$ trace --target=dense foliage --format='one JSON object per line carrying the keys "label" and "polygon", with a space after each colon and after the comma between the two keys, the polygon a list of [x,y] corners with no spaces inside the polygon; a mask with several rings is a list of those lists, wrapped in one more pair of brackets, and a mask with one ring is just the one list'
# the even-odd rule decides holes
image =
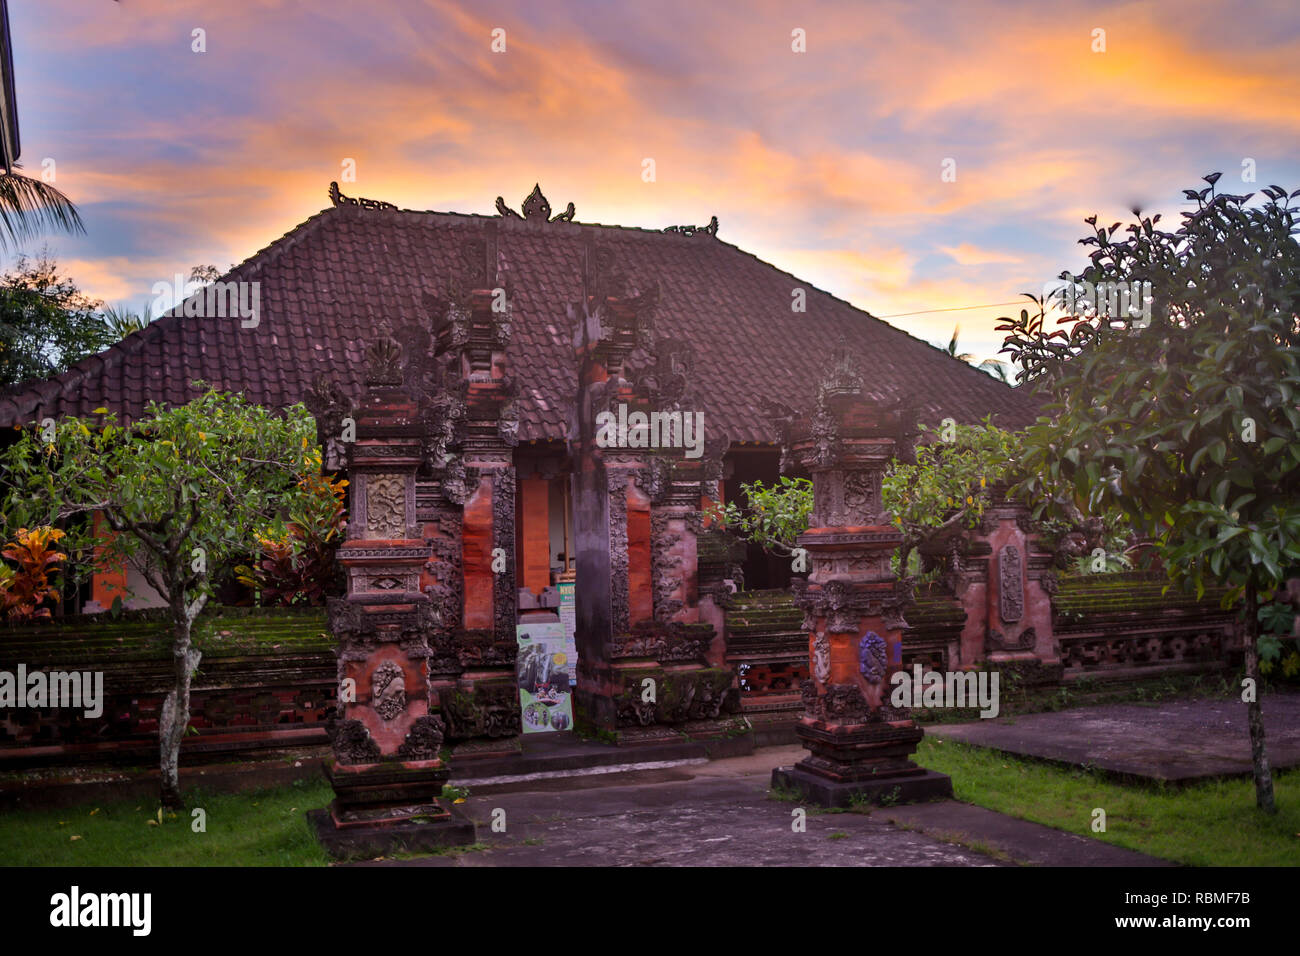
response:
{"label": "dense foliage", "polygon": [[[1295,239],[1297,208],[1280,186],[1262,189],[1264,201],[1251,205],[1251,196],[1215,194],[1216,173],[1204,189],[1184,191],[1195,206],[1173,232],[1159,228],[1160,216],[1138,217],[1116,238],[1120,224],[1094,229],[1081,243],[1093,250],[1086,270],[1068,278],[1074,285],[1150,282],[1150,317],[1088,307],[1063,317],[1060,328],[1048,329],[1044,307],[1003,321],[1007,350],[1022,367],[1022,378],[1049,398],[1048,413],[1026,435],[1024,490],[1042,513],[1063,505],[1085,510],[1115,508],[1156,547],[1174,582],[1203,593],[1207,580],[1232,587],[1229,600],[1240,600],[1247,634],[1248,695],[1258,682],[1257,609],[1300,563],[1300,245]],[[1257,699],[1249,698],[1259,806],[1272,809],[1272,793]],[[1069,501],[1055,492],[1067,487]]]}
{"label": "dense foliage", "polygon": [[100,303],[79,291],[71,279],[60,274],[57,264],[43,253],[35,260],[19,256],[14,269],[0,278],[0,388],[9,387],[31,380],[51,377],[83,358],[101,351],[118,339],[98,311]]}
{"label": "dense foliage", "polygon": [[[189,721],[189,683],[200,658],[190,639],[192,623],[213,593],[212,569],[228,564],[234,556],[248,553],[259,538],[284,538],[288,533],[287,515],[307,515],[319,506],[303,476],[320,468],[313,419],[300,405],[281,415],[244,401],[241,397],[210,390],[185,406],[151,405],[139,420],[122,425],[105,409],[96,410],[97,419],[68,418],[33,425],[0,458],[9,487],[4,516],[12,524],[67,527],[66,549],[84,574],[98,548],[101,563],[130,562],[169,605],[173,624],[174,686],[159,717],[163,803],[180,806],[177,766],[180,742]],[[100,513],[113,535],[96,538],[87,517]]]}
{"label": "dense foliage", "polygon": [[755,543],[775,554],[788,556],[792,553],[797,537],[808,527],[808,519],[813,503],[813,485],[808,479],[781,476],[775,485],[767,486],[760,480],[741,485],[749,507],[743,507],[733,501],[721,507],[715,503],[707,515],[718,521],[732,534]]}
{"label": "dense foliage", "polygon": [[65,536],[63,531],[49,526],[32,529],[18,528],[13,539],[0,551],[0,555],[13,565],[0,561],[0,612],[7,620],[22,622],[51,616],[51,606],[61,601],[61,593],[53,578],[62,568],[67,556],[56,549],[58,542]]}
{"label": "dense foliage", "polygon": [[348,481],[332,479],[321,472],[321,460],[317,455],[297,483],[302,494],[295,497],[293,508],[288,514],[286,531],[278,536],[264,535],[259,538],[260,553],[252,565],[240,565],[237,569],[237,579],[255,592],[263,605],[282,606],[297,604],[323,605],[339,574],[334,558],[345,527],[345,495]]}

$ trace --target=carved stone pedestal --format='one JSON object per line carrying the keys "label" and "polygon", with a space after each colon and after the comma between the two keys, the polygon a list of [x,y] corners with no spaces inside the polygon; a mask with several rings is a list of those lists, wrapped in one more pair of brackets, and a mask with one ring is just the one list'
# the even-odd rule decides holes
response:
{"label": "carved stone pedestal", "polygon": [[772,776],[773,787],[800,792],[810,802],[829,807],[845,807],[855,800],[893,804],[952,797],[952,787],[950,777],[916,765],[910,758],[924,734],[911,720],[885,724],[819,725],[804,722],[796,726],[796,734],[811,753],[795,766],[775,769]]}
{"label": "carved stone pedestal", "polygon": [[838,350],[828,375],[820,384],[816,406],[811,415],[780,414],[784,460],[792,457],[812,475],[814,503],[808,529],[796,542],[809,554],[812,570],[808,580],[793,583],[794,603],[804,611],[804,626],[809,634],[809,671],[812,677],[801,685],[804,713],[794,731],[809,753],[796,767],[774,769],[772,786],[800,791],[807,800],[827,806],[847,806],[854,798],[883,802],[906,802],[952,795],[950,779],[917,766],[910,758],[924,734],[905,709],[890,705],[890,675],[902,669],[903,612],[911,603],[911,585],[892,574],[889,558],[902,540],[881,504],[881,476],[899,444],[910,440],[913,424],[900,412],[880,409],[863,399],[861,378],[844,350]]}
{"label": "carved stone pedestal", "polygon": [[475,826],[459,809],[440,797],[450,772],[441,760],[390,762],[358,766],[341,765],[331,759],[325,766],[325,773],[337,796],[327,809],[308,812],[308,819],[319,842],[336,858],[379,855],[396,851],[417,852],[472,843],[475,839]]}

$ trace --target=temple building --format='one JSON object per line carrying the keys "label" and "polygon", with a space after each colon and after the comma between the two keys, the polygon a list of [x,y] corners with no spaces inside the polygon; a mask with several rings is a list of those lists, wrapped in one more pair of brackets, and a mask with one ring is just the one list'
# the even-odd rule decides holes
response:
{"label": "temple building", "polygon": [[[909,761],[922,731],[886,691],[898,671],[997,668],[1036,683],[1222,668],[1241,646],[1233,617],[1214,603],[1166,595],[1155,576],[1059,575],[1061,555],[1046,548],[1023,506],[1001,498],[974,530],[921,549],[922,560],[943,579],[919,589],[890,569],[900,537],[880,499],[888,461],[912,454],[921,424],[982,422],[1021,429],[1039,413],[1033,398],[718,238],[718,222],[653,229],[578,223],[572,203],[557,216],[537,187],[516,212],[499,197],[495,216],[413,211],[344,195],[331,183],[331,205],[140,331],[55,378],[0,396],[0,425],[14,427],[105,407],[130,420],[154,401],[181,405],[211,386],[273,408],[302,403],[314,415],[327,469],[349,476],[347,538],[337,552],[347,591],[329,601],[330,662],[305,653],[284,676],[256,676],[259,709],[246,730],[274,742],[284,726],[330,724],[336,803],[313,823],[328,843],[368,845],[366,833],[437,815],[451,841],[464,827],[439,800],[447,759],[514,760],[530,717],[520,698],[525,683],[546,701],[571,692],[573,725],[543,709],[551,730],[575,730],[618,745],[754,745],[801,738],[809,756],[775,778],[835,805],[867,792],[941,796],[950,784]],[[803,570],[723,534],[707,514],[712,504],[742,499],[741,485],[786,474],[811,478],[814,497]],[[100,568],[78,612],[102,611],[128,588],[139,606],[151,596],[127,571]],[[220,728],[251,705],[219,686],[197,691],[202,726]],[[532,627],[563,625],[577,659],[520,650]],[[124,679],[114,692],[134,737],[147,725],[144,690]],[[86,731],[59,726],[68,741]]]}
{"label": "temple building", "polygon": [[[922,421],[976,422],[987,416],[1006,428],[1031,422],[1037,407],[1027,397],[931,346],[718,238],[717,224],[648,229],[577,222],[572,207],[556,216],[537,188],[516,213],[500,199],[496,217],[396,209],[391,204],[345,197],[332,185],[332,204],[230,271],[220,282],[257,284],[257,323],[231,315],[187,315],[183,306],[56,378],[0,398],[0,426],[108,408],[125,418],[140,414],[148,402],[183,403],[196,395],[195,379],[273,408],[311,400],[318,385],[355,397],[363,385],[364,351],[378,329],[420,325],[433,336],[446,387],[475,389],[488,380],[500,383],[498,458],[516,480],[512,544],[518,585],[537,594],[575,564],[569,446],[579,372],[568,310],[581,296],[584,249],[595,243],[629,289],[658,294],[638,319],[635,337],[615,346],[623,377],[661,389],[690,388],[684,412],[698,414],[709,447],[722,450],[721,493],[730,497],[743,481],[775,479],[780,458],[774,427],[764,413],[767,400],[798,406],[812,398],[833,346],[842,339],[855,354],[873,400],[915,399]],[[459,324],[449,311],[478,289],[502,288],[508,310],[486,312],[492,327]],[[789,568],[752,547],[744,560],[745,579],[753,588],[788,586]]]}

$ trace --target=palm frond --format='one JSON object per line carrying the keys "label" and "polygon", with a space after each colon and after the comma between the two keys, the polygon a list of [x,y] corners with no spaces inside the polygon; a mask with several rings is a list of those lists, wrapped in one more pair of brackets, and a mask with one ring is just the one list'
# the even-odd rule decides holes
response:
{"label": "palm frond", "polygon": [[1011,378],[1010,367],[1008,363],[1000,359],[989,358],[979,363],[979,368],[983,370],[988,371],[997,379],[1005,384],[1012,385],[1014,384]]}
{"label": "palm frond", "polygon": [[142,329],[152,321],[151,308],[147,303],[142,313],[138,314],[132,313],[124,306],[106,306],[103,310],[104,321],[118,338],[122,339],[131,334]]}
{"label": "palm frond", "polygon": [[0,174],[0,246],[8,248],[52,231],[84,233],[85,229],[75,205],[56,187],[39,179],[14,172]]}

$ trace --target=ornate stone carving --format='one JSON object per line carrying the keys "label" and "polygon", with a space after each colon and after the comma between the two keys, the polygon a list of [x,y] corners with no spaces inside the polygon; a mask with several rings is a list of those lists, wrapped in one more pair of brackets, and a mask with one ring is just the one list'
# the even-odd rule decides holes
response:
{"label": "ornate stone carving", "polygon": [[430,596],[444,626],[448,628],[454,628],[460,625],[463,605],[463,587],[461,535],[462,520],[459,512],[448,509],[438,514],[439,536],[428,541],[432,554],[423,569],[433,578],[433,583],[424,586],[423,591]]}
{"label": "ornate stone carving", "polygon": [[854,684],[824,684],[825,692],[819,695],[816,683],[811,680],[806,680],[801,683],[801,695],[806,715],[816,720],[843,720],[866,721],[871,717],[869,705],[858,686]]}
{"label": "ornate stone carving", "polygon": [[366,373],[367,384],[382,385],[401,385],[403,380],[404,357],[401,345],[392,334],[390,323],[385,320],[376,331],[375,337],[370,341],[365,351]]}
{"label": "ornate stone carving", "polygon": [[340,191],[337,181],[331,181],[328,192],[330,200],[335,207],[346,205],[370,209],[381,210],[385,209],[396,210],[398,207],[391,203],[362,198],[354,198],[343,195]]}
{"label": "ornate stone carving", "polygon": [[518,645],[512,630],[499,641],[493,633],[485,630],[461,631],[456,636],[456,650],[460,665],[464,668],[505,667],[513,668],[516,662]]}
{"label": "ornate stone carving", "polygon": [[633,658],[650,658],[660,661],[685,661],[702,659],[712,634],[712,628],[677,624],[663,625],[641,624],[631,631],[614,635],[611,655],[612,659]]}
{"label": "ornate stone carving", "polygon": [[521,734],[521,716],[518,691],[513,681],[504,682],[478,683],[471,692],[456,690],[442,694],[442,710],[447,723],[447,733],[450,738],[460,740],[476,737],[496,738]]}
{"label": "ornate stone carving", "polygon": [[326,376],[320,376],[307,390],[303,398],[303,403],[316,420],[318,441],[323,447],[323,467],[328,471],[340,471],[347,465],[347,444],[343,440],[343,420],[352,415],[353,401],[346,393],[339,382]]}
{"label": "ornate stone carving", "polygon": [[628,475],[623,468],[613,468],[608,473],[609,509],[611,624],[614,634],[626,633],[630,627],[628,565],[627,512],[626,494]]}
{"label": "ornate stone carving", "polygon": [[843,493],[844,503],[844,525],[862,525],[874,523],[878,506],[874,485],[874,475],[866,472],[847,472],[844,477]]}
{"label": "ornate stone carving", "polygon": [[514,552],[516,545],[515,523],[516,493],[516,483],[513,469],[508,468],[495,471],[492,476],[492,535],[493,547],[502,549],[510,558],[505,562],[506,566],[504,571],[495,575],[493,581],[493,611],[495,634],[514,636],[517,613],[518,594],[516,588]]}
{"label": "ornate stone carving", "polygon": [[686,236],[693,236],[697,234],[705,234],[711,236],[716,236],[719,224],[717,215],[711,217],[709,224],[702,227],[694,225],[676,225],[663,228],[663,232],[678,234]]}
{"label": "ornate stone carving", "polygon": [[683,601],[675,597],[682,586],[684,571],[673,549],[682,539],[682,534],[671,529],[671,514],[654,509],[651,516],[652,582],[654,620],[663,623],[670,622],[684,607]]}
{"label": "ornate stone carving", "polygon": [[375,712],[386,722],[391,721],[405,712],[406,706],[405,675],[401,667],[391,661],[386,661],[372,672],[371,683],[371,705]]}
{"label": "ornate stone carving", "polygon": [[1078,637],[1062,634],[1060,642],[1060,656],[1065,669],[1087,672],[1113,670],[1174,663],[1187,664],[1209,664],[1222,661],[1226,651],[1237,643],[1233,638],[1234,624],[1230,621],[1204,622],[1197,627],[1174,629],[1153,633],[1148,621],[1139,633],[1114,633]]}
{"label": "ornate stone carving", "polygon": [[1022,618],[1024,611],[1023,565],[1020,549],[1012,543],[1002,547],[998,553],[999,611],[1001,620],[1006,623],[1016,623]]}
{"label": "ornate stone carving", "polygon": [[353,571],[353,593],[372,591],[416,591],[418,587],[418,575],[413,571],[401,574],[380,572],[376,574],[360,573]]}
{"label": "ornate stone carving", "polygon": [[370,475],[366,481],[366,520],[368,537],[380,539],[401,539],[406,537],[406,478],[400,475]]}
{"label": "ornate stone carving", "polygon": [[656,723],[658,707],[655,700],[647,700],[635,695],[626,695],[618,701],[617,717],[620,724],[645,727]]}
{"label": "ornate stone carving", "polygon": [[714,669],[664,674],[652,671],[660,689],[655,700],[646,700],[640,682],[648,675],[644,671],[627,676],[624,692],[616,701],[618,723],[623,726],[649,726],[656,723],[669,725],[694,720],[714,720],[724,711],[734,712],[739,704],[731,689],[732,675],[728,671]]}
{"label": "ornate stone carving", "polygon": [[819,400],[845,396],[852,396],[860,394],[864,384],[864,380],[853,352],[847,345],[846,341],[842,336],[837,345],[832,349],[830,366],[826,375],[819,383]]}
{"label": "ornate stone carving", "polygon": [[885,642],[875,631],[868,631],[861,639],[859,643],[859,671],[868,684],[879,684],[885,675],[887,663],[887,651]]}
{"label": "ornate stone carving", "polygon": [[442,722],[435,715],[425,715],[416,719],[406,737],[396,753],[399,758],[407,760],[431,760],[439,758],[444,738],[444,730]]}
{"label": "ornate stone carving", "polygon": [[825,634],[819,634],[814,638],[813,647],[813,678],[817,684],[824,685],[828,683],[831,671],[830,650],[829,637]]}
{"label": "ornate stone carving", "polygon": [[381,608],[367,610],[364,604],[342,598],[328,598],[327,603],[327,616],[331,632],[337,637],[347,637],[371,635],[381,632],[393,632],[395,636],[418,636],[439,627],[440,621],[438,610],[429,604],[421,603],[412,608],[393,609]]}
{"label": "ornate stone carving", "polygon": [[835,417],[831,414],[825,400],[825,395],[818,398],[815,410],[810,420],[810,433],[815,451],[811,457],[813,464],[825,468],[829,468],[837,464],[840,446],[838,423]]}
{"label": "ornate stone carving", "polygon": [[1014,638],[1007,638],[999,629],[990,629],[988,635],[988,642],[993,649],[1010,651],[1023,650],[1031,650],[1035,648],[1037,640],[1037,636],[1034,628],[1030,627],[1025,629]]}
{"label": "ornate stone carving", "polygon": [[879,592],[857,591],[844,581],[834,579],[818,587],[810,587],[805,579],[795,578],[791,584],[793,603],[805,612],[804,629],[813,631],[816,618],[826,617],[825,631],[829,633],[857,633],[862,616],[881,616],[885,625],[890,628],[907,628],[908,624],[903,617],[904,609],[912,600],[912,588],[905,582],[897,582],[891,591]]}
{"label": "ornate stone carving", "polygon": [[346,764],[365,764],[378,762],[381,758],[380,749],[360,720],[352,719],[342,720],[332,719],[327,724],[327,732],[331,739],[334,753],[339,761]]}
{"label": "ornate stone carving", "polygon": [[575,210],[573,202],[568,204],[565,212],[551,218],[551,205],[542,193],[539,184],[535,184],[533,191],[525,199],[521,207],[522,215],[509,208],[502,197],[498,196],[496,202],[496,208],[501,217],[543,222],[573,221]]}

